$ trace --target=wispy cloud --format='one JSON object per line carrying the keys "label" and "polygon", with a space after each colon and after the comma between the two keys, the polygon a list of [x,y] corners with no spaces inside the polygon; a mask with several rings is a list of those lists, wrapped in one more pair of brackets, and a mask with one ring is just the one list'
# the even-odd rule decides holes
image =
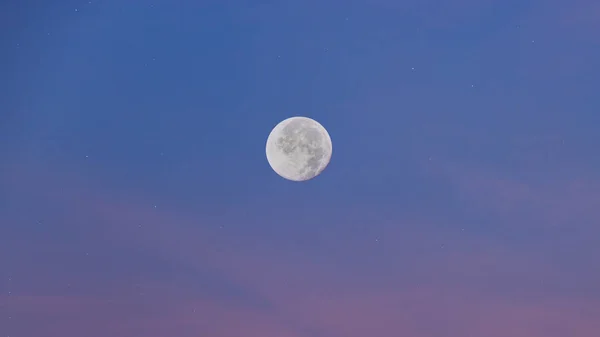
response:
{"label": "wispy cloud", "polygon": [[[30,286],[20,286],[25,270],[38,266],[22,267],[14,273],[11,296],[3,295],[1,313],[9,332],[41,336],[61,334],[65,336],[159,336],[168,335],[253,336],[334,337],[409,335],[421,337],[473,335],[531,337],[574,336],[593,337],[600,328],[600,298],[588,296],[587,285],[534,250],[514,249],[495,240],[423,220],[391,219],[380,225],[378,240],[353,233],[323,233],[309,245],[284,237],[261,238],[206,224],[212,220],[190,211],[155,209],[144,197],[126,194],[116,189],[91,183],[75,174],[52,173],[41,179],[38,173],[20,169],[11,179],[21,194],[37,197],[66,212],[61,225],[62,230],[75,230],[79,225],[91,228],[94,238],[84,237],[83,246],[110,245],[114,250],[129,251],[113,264],[130,268],[129,274],[121,266],[99,282],[78,271],[76,262],[65,259],[61,267],[62,283],[84,290],[77,293],[58,289],[32,292]],[[548,192],[529,186],[458,171],[453,176],[464,198],[482,208],[490,207],[508,216],[523,203],[550,210],[561,202],[547,202]],[[58,254],[56,248],[65,242],[51,236],[37,254]],[[150,264],[170,268],[165,277],[153,277],[141,266]],[[99,294],[85,293],[86,283],[106,290]],[[231,223],[247,221],[237,215],[218,220]],[[82,246],[74,245],[64,253],[84,253]],[[15,249],[9,259],[16,260],[25,250]],[[139,273],[144,277],[131,278],[132,273]],[[26,324],[35,319],[36,325]]]}

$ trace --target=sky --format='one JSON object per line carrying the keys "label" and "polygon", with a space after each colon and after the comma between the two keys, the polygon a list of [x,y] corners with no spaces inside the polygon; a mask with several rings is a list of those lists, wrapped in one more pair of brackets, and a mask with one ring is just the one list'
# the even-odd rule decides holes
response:
{"label": "sky", "polygon": [[[22,1],[0,3],[0,222],[0,336],[15,337],[365,337],[597,337],[600,333],[600,156],[600,114],[600,7],[597,1],[518,0],[178,1]],[[320,176],[302,183],[288,181],[275,174],[266,161],[265,144],[269,132],[280,120],[299,115],[313,118],[327,128],[334,144],[331,162]]]}

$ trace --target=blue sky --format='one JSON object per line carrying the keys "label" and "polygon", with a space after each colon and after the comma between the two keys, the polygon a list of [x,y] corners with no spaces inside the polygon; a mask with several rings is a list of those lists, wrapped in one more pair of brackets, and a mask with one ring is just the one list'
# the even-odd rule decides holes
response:
{"label": "blue sky", "polygon": [[[12,336],[248,336],[335,337],[411,335],[416,337],[511,336],[595,336],[600,329],[600,272],[595,266],[600,253],[597,245],[600,194],[598,121],[600,76],[599,8],[593,1],[401,1],[396,3],[386,0],[337,2],[179,1],[128,2],[107,0],[1,4],[1,27],[10,34],[1,42],[0,121],[0,334]],[[334,148],[331,163],[321,176],[304,183],[292,183],[277,176],[269,167],[263,150],[270,130],[280,121],[295,114],[315,118],[329,130]]]}

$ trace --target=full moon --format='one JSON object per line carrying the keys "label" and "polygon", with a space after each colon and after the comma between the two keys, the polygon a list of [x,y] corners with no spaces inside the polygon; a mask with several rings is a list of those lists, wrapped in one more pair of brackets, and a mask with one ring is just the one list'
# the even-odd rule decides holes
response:
{"label": "full moon", "polygon": [[320,174],[327,166],[330,161],[332,153],[332,144],[331,139],[326,129],[315,120],[305,117],[291,117],[280,122],[271,132],[268,137],[266,145],[266,156],[270,166],[277,174],[286,179],[294,181],[305,181],[313,178]]}

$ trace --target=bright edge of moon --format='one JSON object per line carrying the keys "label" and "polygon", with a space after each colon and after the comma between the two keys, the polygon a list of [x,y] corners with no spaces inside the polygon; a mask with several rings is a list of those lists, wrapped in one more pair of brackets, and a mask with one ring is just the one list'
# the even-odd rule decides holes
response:
{"label": "bright edge of moon", "polygon": [[321,124],[314,120],[306,117],[292,117],[282,121],[274,127],[268,137],[266,145],[266,156],[269,164],[274,171],[283,178],[293,181],[304,181],[309,180],[319,175],[328,165],[330,161],[332,153],[332,142],[328,132]]}

